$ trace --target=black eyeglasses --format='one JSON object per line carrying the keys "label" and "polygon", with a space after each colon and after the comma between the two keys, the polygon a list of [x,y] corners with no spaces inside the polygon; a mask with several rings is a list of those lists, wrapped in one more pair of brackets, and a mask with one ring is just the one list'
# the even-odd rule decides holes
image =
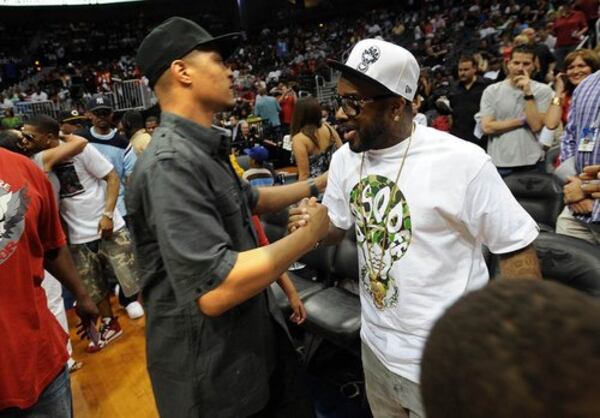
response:
{"label": "black eyeglasses", "polygon": [[390,94],[385,94],[387,95],[382,95],[370,97],[364,97],[356,95],[337,95],[335,98],[337,105],[342,108],[343,112],[349,117],[356,117],[367,103],[369,103],[388,98],[395,97],[397,96]]}

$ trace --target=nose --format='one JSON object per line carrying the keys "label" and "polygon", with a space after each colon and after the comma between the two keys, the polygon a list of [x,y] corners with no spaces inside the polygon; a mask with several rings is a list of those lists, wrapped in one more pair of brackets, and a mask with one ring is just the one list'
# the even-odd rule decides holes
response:
{"label": "nose", "polygon": [[349,120],[349,118],[344,112],[341,106],[340,106],[335,114],[336,120]]}

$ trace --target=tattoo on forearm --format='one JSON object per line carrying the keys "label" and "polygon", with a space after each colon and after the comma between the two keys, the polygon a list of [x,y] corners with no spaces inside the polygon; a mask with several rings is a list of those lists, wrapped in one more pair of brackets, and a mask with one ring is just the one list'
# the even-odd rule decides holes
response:
{"label": "tattoo on forearm", "polygon": [[501,256],[500,261],[500,268],[502,277],[508,279],[517,279],[526,278],[541,279],[542,277],[540,264],[536,253],[534,247],[530,245],[530,246],[518,251]]}

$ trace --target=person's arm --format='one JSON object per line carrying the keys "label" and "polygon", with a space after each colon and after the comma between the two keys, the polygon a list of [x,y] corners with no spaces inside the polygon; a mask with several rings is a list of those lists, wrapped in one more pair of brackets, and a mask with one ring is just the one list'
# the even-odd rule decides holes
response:
{"label": "person's arm", "polygon": [[[301,181],[290,185],[276,186],[259,189],[259,196],[258,201],[253,211],[254,214],[270,213],[279,211],[305,198],[310,196],[310,189],[309,181]],[[327,173],[313,179],[319,192],[323,192],[327,185]]]}
{"label": "person's arm", "polygon": [[[112,214],[114,213],[118,197],[120,185],[120,180],[113,168],[103,179],[107,182],[106,196],[104,212]],[[114,225],[113,220],[103,214],[99,222],[98,230],[103,238],[110,238],[112,235]]]}
{"label": "person's arm", "polygon": [[555,86],[555,97],[558,98],[558,103],[552,103],[546,113],[544,122],[546,127],[551,130],[555,130],[559,126],[562,119],[563,110],[562,103],[566,98],[565,96],[564,87],[563,74],[561,73],[556,77]]}
{"label": "person's arm", "polygon": [[[310,220],[310,216],[305,206],[305,202],[304,199],[299,206],[291,208],[290,207],[288,221],[288,232],[292,233],[298,229],[307,225]],[[342,241],[346,233],[346,230],[337,227],[331,222],[330,222],[327,236],[320,241],[320,245],[337,245]]]}
{"label": "person's arm", "polygon": [[514,118],[498,121],[492,116],[482,116],[481,121],[481,127],[484,134],[489,135],[498,135],[520,128],[524,127],[524,121],[521,119]]}
{"label": "person's arm", "polygon": [[290,320],[298,325],[304,322],[307,316],[302,300],[300,298],[296,288],[286,272],[284,272],[277,281],[277,283],[285,294],[288,299],[291,308],[293,313],[290,317]]}
{"label": "person's arm", "polygon": [[51,148],[43,151],[42,156],[43,167],[45,172],[50,172],[54,166],[69,159],[82,152],[88,143],[87,139],[76,135],[67,135],[63,138],[64,142],[57,147]]}
{"label": "person's arm", "polygon": [[300,135],[296,135],[292,140],[292,149],[298,172],[298,180],[301,181],[308,179],[310,172],[309,153],[306,145],[302,139]]}
{"label": "person's arm", "polygon": [[206,316],[218,316],[249,299],[259,293],[268,286],[285,271],[293,262],[313,248],[326,234],[329,221],[326,208],[313,202],[308,209],[311,221],[306,228],[300,229],[293,233],[270,245],[239,253],[236,261],[228,275],[219,286],[201,296],[197,302],[200,309]]}
{"label": "person's arm", "polygon": [[542,279],[541,267],[535,249],[532,245],[530,245],[522,249],[506,254],[500,255],[500,268],[501,274],[504,279],[522,279],[526,278],[537,279]]}
{"label": "person's arm", "polygon": [[[540,132],[544,125],[545,114],[539,111],[535,97],[534,99],[529,100],[525,100],[525,117],[530,130],[535,133]],[[531,88],[531,81],[529,75],[525,74],[520,76],[515,77],[514,82],[517,87],[522,90],[525,96],[533,96],[533,92]]]}

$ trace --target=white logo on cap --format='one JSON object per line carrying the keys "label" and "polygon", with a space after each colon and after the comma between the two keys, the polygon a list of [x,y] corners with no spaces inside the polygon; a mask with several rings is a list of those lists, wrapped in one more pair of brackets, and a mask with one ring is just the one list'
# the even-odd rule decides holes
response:
{"label": "white logo on cap", "polygon": [[96,99],[96,103],[99,104],[104,104],[104,99],[102,97],[99,97]]}
{"label": "white logo on cap", "polygon": [[381,54],[379,48],[376,46],[371,46],[363,51],[361,57],[361,61],[356,69],[364,73],[368,70],[370,65],[374,63],[379,59]]}

